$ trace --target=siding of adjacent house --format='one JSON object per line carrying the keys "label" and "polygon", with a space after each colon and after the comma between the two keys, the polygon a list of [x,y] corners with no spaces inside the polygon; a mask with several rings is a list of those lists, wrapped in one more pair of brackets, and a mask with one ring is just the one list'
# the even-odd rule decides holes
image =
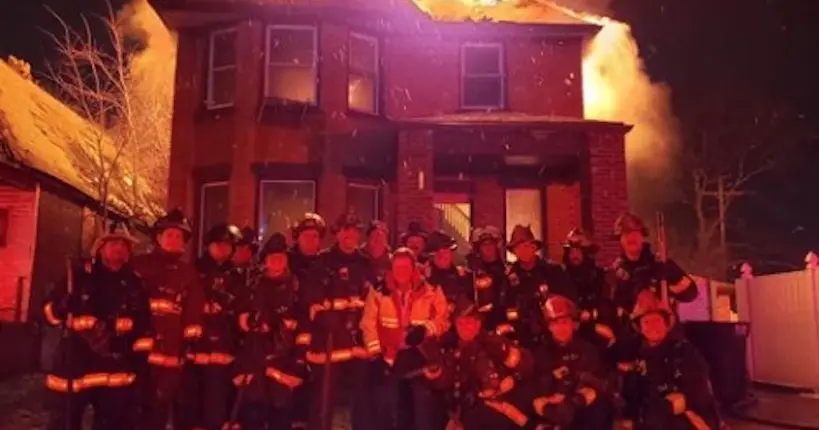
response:
{"label": "siding of adjacent house", "polygon": [[[20,187],[0,182],[0,208],[8,210],[9,217],[7,241],[6,246],[0,246],[0,321],[18,321],[27,317],[26,308],[32,271],[34,249],[36,202],[36,189],[32,187]],[[23,282],[23,291],[20,291],[19,282]]]}

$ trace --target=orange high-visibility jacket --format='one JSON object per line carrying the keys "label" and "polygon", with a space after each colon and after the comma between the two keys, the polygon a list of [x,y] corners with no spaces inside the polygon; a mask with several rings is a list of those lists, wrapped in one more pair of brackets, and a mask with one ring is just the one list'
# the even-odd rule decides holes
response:
{"label": "orange high-visibility jacket", "polygon": [[383,291],[372,290],[367,296],[360,325],[363,335],[364,342],[370,355],[382,353],[387,360],[394,359],[398,351],[403,347],[408,328],[412,326],[425,326],[427,337],[439,336],[450,328],[448,305],[444,295],[440,288],[432,286],[426,283],[421,283],[409,292],[409,320],[402,318],[399,311],[400,307],[400,293],[390,285],[385,287]]}

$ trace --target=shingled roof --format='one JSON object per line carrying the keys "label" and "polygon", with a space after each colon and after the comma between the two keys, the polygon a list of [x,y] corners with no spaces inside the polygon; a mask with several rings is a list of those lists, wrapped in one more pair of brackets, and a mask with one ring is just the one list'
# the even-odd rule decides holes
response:
{"label": "shingled roof", "polygon": [[[16,167],[27,167],[49,176],[81,193],[96,202],[100,202],[100,196],[96,186],[98,175],[94,175],[95,167],[99,163],[95,148],[103,148],[105,162],[109,164],[116,150],[108,136],[29,79],[25,78],[8,63],[0,59],[0,139],[4,147],[0,154],[0,163]],[[113,185],[108,197],[110,207],[123,216],[133,216],[122,198],[127,186],[122,178],[118,180],[123,183]]]}

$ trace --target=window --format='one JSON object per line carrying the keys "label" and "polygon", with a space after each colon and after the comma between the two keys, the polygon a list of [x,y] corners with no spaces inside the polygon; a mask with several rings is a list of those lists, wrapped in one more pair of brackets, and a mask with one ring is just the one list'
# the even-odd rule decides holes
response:
{"label": "window", "polygon": [[372,221],[380,218],[379,190],[378,186],[373,185],[350,183],[347,187],[347,204],[348,208],[354,210],[358,215],[363,223],[367,224]]}
{"label": "window", "polygon": [[372,37],[351,32],[349,46],[348,99],[348,106],[352,110],[375,114],[378,113],[379,79],[379,51],[378,40]]}
{"label": "window", "polygon": [[260,184],[259,224],[260,228],[260,233],[265,239],[275,232],[287,233],[289,228],[307,213],[315,211],[316,188],[314,181],[291,181],[263,180]]}
{"label": "window", "polygon": [[315,105],[317,101],[317,32],[315,27],[300,26],[274,25],[267,28],[266,53],[265,97],[287,101]]}
{"label": "window", "polygon": [[200,191],[199,224],[199,245],[198,249],[200,253],[204,244],[203,238],[209,229],[218,224],[227,222],[229,216],[228,211],[229,203],[228,198],[229,190],[227,182],[213,182],[203,184]]}
{"label": "window", "polygon": [[463,108],[482,109],[502,108],[504,104],[505,82],[502,45],[498,44],[467,44],[462,47],[462,74],[461,103]]}
{"label": "window", "polygon": [[[506,238],[509,238],[515,225],[530,225],[536,238],[543,239],[542,220],[543,213],[542,194],[540,189],[506,189]],[[511,261],[515,261],[515,257],[511,252],[507,252],[507,258]]]}
{"label": "window", "polygon": [[236,29],[225,29],[210,33],[206,107],[211,108],[218,108],[232,106],[234,102],[237,63],[236,52]]}

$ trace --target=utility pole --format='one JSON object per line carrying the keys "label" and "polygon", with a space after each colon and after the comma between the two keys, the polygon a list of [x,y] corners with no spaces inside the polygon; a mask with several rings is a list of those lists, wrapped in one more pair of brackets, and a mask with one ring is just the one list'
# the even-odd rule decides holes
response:
{"label": "utility pole", "polygon": [[717,199],[718,207],[718,214],[720,237],[720,242],[723,277],[727,274],[728,265],[727,246],[726,219],[727,208],[728,204],[727,199],[729,197],[738,197],[746,194],[745,192],[739,191],[726,191],[724,184],[724,176],[720,176],[718,179],[717,190],[703,192],[704,196],[714,197]]}

